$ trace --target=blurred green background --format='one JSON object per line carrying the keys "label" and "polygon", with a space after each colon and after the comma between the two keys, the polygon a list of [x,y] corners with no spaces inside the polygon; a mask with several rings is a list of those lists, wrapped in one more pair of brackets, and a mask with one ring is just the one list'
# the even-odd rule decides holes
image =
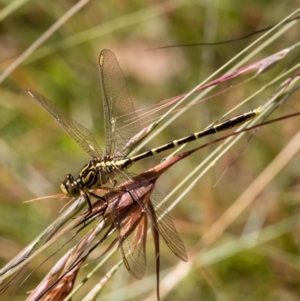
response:
{"label": "blurred green background", "polygon": [[[189,91],[253,41],[254,37],[231,44],[217,46],[178,48],[150,51],[145,50],[166,45],[230,40],[278,22],[297,9],[298,1],[90,1],[26,58],[0,85],[0,267],[15,256],[57,217],[66,200],[50,199],[24,205],[25,200],[60,193],[59,185],[66,173],[76,174],[89,158],[42,108],[37,105],[26,92],[26,88],[34,89],[53,100],[70,115],[92,131],[100,145],[104,146],[102,106],[97,62],[100,50],[110,48],[116,55],[126,78],[136,109],[153,106],[160,101]],[[293,300],[300,300],[299,239],[297,226],[292,223],[291,230],[280,232],[274,225],[287,221],[299,211],[299,156],[294,157],[256,199],[215,242],[216,254],[212,255],[199,244],[201,238],[221,215],[277,155],[300,128],[300,119],[292,119],[262,128],[240,154],[248,141],[245,137],[211,169],[170,213],[192,261],[182,266],[162,242],[162,279],[166,275],[176,280],[186,268],[188,273],[161,299],[166,300]],[[29,47],[69,10],[76,5],[77,1],[2,1],[0,3],[0,60],[2,73]],[[191,108],[148,144],[148,149],[204,128],[267,83],[292,61],[292,55],[281,67],[264,74],[247,83]],[[155,290],[153,245],[150,238],[148,242],[148,265],[146,277],[139,281],[133,279],[123,266],[101,294],[101,300],[141,300]],[[157,183],[157,189],[165,196],[217,146],[213,145],[172,167]],[[57,255],[38,267],[53,250],[42,255],[18,277],[19,282],[33,271],[30,277],[14,295],[13,300],[24,300],[26,292],[34,288],[61,255]],[[262,59],[297,42],[300,37],[297,24],[251,60]],[[252,245],[243,250],[240,237],[255,230],[263,231],[268,225],[273,235],[264,244],[253,238]],[[238,110],[236,114],[246,112],[263,104],[275,93],[276,86],[271,86],[249,103]],[[120,258],[119,252],[86,286],[75,300],[79,300]],[[167,155],[163,154],[137,163],[130,171],[139,173],[157,164]],[[296,94],[273,115],[279,116],[300,110]],[[214,90],[219,92],[229,88],[231,83],[227,83]],[[6,300],[13,289],[0,297]],[[171,197],[174,201],[182,190]],[[232,252],[227,252],[231,241]],[[78,279],[85,275],[84,268]],[[244,79],[232,82],[236,85]],[[188,148],[201,144],[196,142]],[[203,254],[214,257],[204,258]]]}

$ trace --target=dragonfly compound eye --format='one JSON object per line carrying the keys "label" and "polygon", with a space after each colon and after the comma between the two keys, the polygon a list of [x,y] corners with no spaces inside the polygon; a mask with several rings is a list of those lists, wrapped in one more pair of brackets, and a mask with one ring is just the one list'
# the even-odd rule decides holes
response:
{"label": "dragonfly compound eye", "polygon": [[69,196],[76,197],[78,197],[80,195],[80,191],[78,187],[73,183],[71,184],[70,184],[68,188],[69,194]]}
{"label": "dragonfly compound eye", "polygon": [[73,197],[78,197],[80,194],[80,190],[77,186],[72,175],[68,174],[67,174],[64,179],[64,180],[60,186],[61,190],[66,196]]}

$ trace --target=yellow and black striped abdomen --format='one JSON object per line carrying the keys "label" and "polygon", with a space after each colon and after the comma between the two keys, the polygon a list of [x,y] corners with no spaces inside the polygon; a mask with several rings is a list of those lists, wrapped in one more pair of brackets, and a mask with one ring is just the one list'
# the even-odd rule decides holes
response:
{"label": "yellow and black striped abdomen", "polygon": [[198,139],[202,137],[226,130],[241,124],[253,118],[261,112],[261,108],[242,114],[210,127],[200,132],[189,135],[180,139],[171,141],[159,147],[149,150],[138,155],[120,160],[109,160],[105,159],[101,160],[94,159],[84,166],[75,182],[80,190],[86,191],[99,188],[105,184],[119,172],[123,169],[129,168],[133,163],[154,155],[176,147]]}
{"label": "yellow and black striped abdomen", "polygon": [[205,136],[210,135],[222,131],[226,130],[239,125],[253,118],[258,115],[262,111],[261,107],[257,109],[244,114],[242,114],[210,127],[200,132],[189,135],[180,139],[172,141],[159,147],[153,149],[132,157],[127,160],[130,160],[130,164],[126,163],[128,165],[154,155],[162,152],[193,141]]}

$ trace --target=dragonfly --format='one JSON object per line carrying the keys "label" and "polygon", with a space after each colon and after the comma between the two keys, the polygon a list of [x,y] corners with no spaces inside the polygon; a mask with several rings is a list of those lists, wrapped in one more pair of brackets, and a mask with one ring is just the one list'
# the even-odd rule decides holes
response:
{"label": "dragonfly", "polygon": [[[261,112],[261,108],[237,116],[219,123],[204,130],[170,142],[136,155],[134,153],[137,145],[144,136],[140,130],[140,123],[133,104],[124,76],[114,53],[110,50],[105,49],[100,52],[99,61],[100,82],[102,89],[106,147],[104,153],[90,131],[68,115],[53,102],[37,92],[30,89],[26,90],[31,97],[49,113],[70,136],[92,159],[84,166],[76,178],[71,174],[66,175],[60,187],[62,191],[66,196],[75,198],[83,195],[88,204],[90,211],[92,211],[91,197],[104,198],[94,193],[97,189],[115,189],[117,183],[121,183],[133,177],[127,170],[132,164],[151,156],[198,139],[202,137],[235,127],[255,117]],[[156,204],[150,206],[155,210],[154,214],[140,197],[143,193],[136,189],[136,197],[132,194],[133,198],[141,207],[173,253],[183,261],[188,261],[184,245],[178,234],[166,208],[162,205],[158,206],[161,201],[161,197],[156,197],[156,193],[148,200]],[[134,264],[140,256],[134,253],[131,260],[124,261],[127,268],[134,277],[141,278],[142,273],[138,272],[138,268],[134,268]],[[114,222],[120,234],[122,222],[117,220],[118,215],[113,213]],[[131,241],[124,239],[120,242],[121,246],[126,243],[129,247]],[[128,256],[124,251],[124,257]]]}
{"label": "dragonfly", "polygon": [[[256,109],[224,121],[208,128],[204,130],[170,142],[137,155],[127,156],[133,153],[141,132],[138,117],[135,111],[127,86],[123,73],[113,52],[105,48],[100,54],[99,59],[100,80],[102,89],[105,126],[105,133],[106,149],[104,154],[90,131],[65,113],[50,100],[35,91],[28,89],[27,92],[49,113],[82,149],[92,157],[92,160],[83,167],[76,179],[70,174],[67,174],[60,187],[63,193],[69,197],[77,197],[82,193],[91,209],[91,204],[89,195],[93,195],[91,191],[101,188],[106,184],[114,186],[115,182],[111,180],[121,171],[125,171],[134,163],[151,156],[198,139],[205,136],[229,129],[239,125],[253,118],[261,112],[261,108]],[[130,127],[126,125],[130,119]]]}

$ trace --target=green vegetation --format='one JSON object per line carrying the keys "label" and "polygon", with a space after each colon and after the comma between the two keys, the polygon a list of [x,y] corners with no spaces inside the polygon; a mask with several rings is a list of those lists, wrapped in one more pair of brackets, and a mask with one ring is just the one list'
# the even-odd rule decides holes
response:
{"label": "green vegetation", "polygon": [[[229,44],[202,47],[174,48],[150,51],[143,50],[168,45],[230,40],[279,22],[295,11],[294,2],[238,1],[210,4],[204,1],[175,1],[155,2],[133,1],[129,3],[116,1],[77,1],[86,5],[68,19],[63,19],[64,14],[75,7],[76,1],[14,1],[0,1],[0,62],[1,66],[0,107],[0,267],[4,266],[57,218],[67,200],[51,199],[25,204],[26,200],[60,193],[59,186],[66,173],[76,174],[89,158],[41,107],[36,104],[26,92],[26,87],[35,90],[51,99],[71,116],[90,129],[103,149],[105,145],[101,96],[97,63],[100,51],[105,48],[111,49],[116,55],[126,78],[136,109],[151,108],[161,101],[190,91],[263,34]],[[161,300],[258,300],[297,300],[300,292],[299,275],[299,200],[299,166],[297,135],[300,124],[299,117],[261,127],[248,144],[249,132],[244,136],[197,181],[198,171],[185,185],[168,198],[167,204],[171,205],[195,179],[195,183],[172,210],[171,215],[177,230],[185,245],[189,258],[188,263],[179,262],[161,239]],[[191,107],[170,124],[162,123],[159,129],[166,127],[144,146],[145,150],[203,129],[249,98],[249,101],[227,116],[235,116],[265,104],[280,91],[280,85],[298,69],[298,48],[294,48],[271,69],[255,76],[257,71],[218,84],[201,98],[217,95]],[[148,234],[146,276],[141,280],[135,280],[122,265],[101,293],[101,300],[115,300],[121,293],[125,300],[155,300],[155,264],[152,237]],[[13,300],[24,300],[25,293],[35,288],[54,265],[81,237],[81,234],[48,259],[72,235],[69,234],[34,258],[0,299],[6,300],[18,285],[31,273],[14,295]],[[298,43],[298,24],[297,20],[275,30],[210,81],[227,73],[233,65],[237,69],[266,58]],[[173,166],[158,179],[156,187],[165,197],[220,145],[214,143]],[[116,252],[93,276],[73,299],[80,300],[121,259],[120,253]],[[298,112],[300,107],[296,91],[268,119]],[[130,171],[138,174],[158,164],[167,154],[162,154],[137,163]],[[89,273],[99,261],[105,246],[99,246],[99,250],[92,253],[87,267],[82,267],[77,282]],[[43,37],[55,22],[61,22],[61,26],[35,48],[34,43]],[[145,124],[163,114],[165,110],[142,119]],[[9,73],[10,68],[27,49],[32,49]],[[201,144],[201,140],[188,145],[188,150]],[[208,163],[212,164],[217,158],[215,154]],[[189,106],[187,100],[179,108]],[[172,118],[174,114],[169,114],[164,122]],[[283,78],[278,77],[285,72],[289,72]]]}

